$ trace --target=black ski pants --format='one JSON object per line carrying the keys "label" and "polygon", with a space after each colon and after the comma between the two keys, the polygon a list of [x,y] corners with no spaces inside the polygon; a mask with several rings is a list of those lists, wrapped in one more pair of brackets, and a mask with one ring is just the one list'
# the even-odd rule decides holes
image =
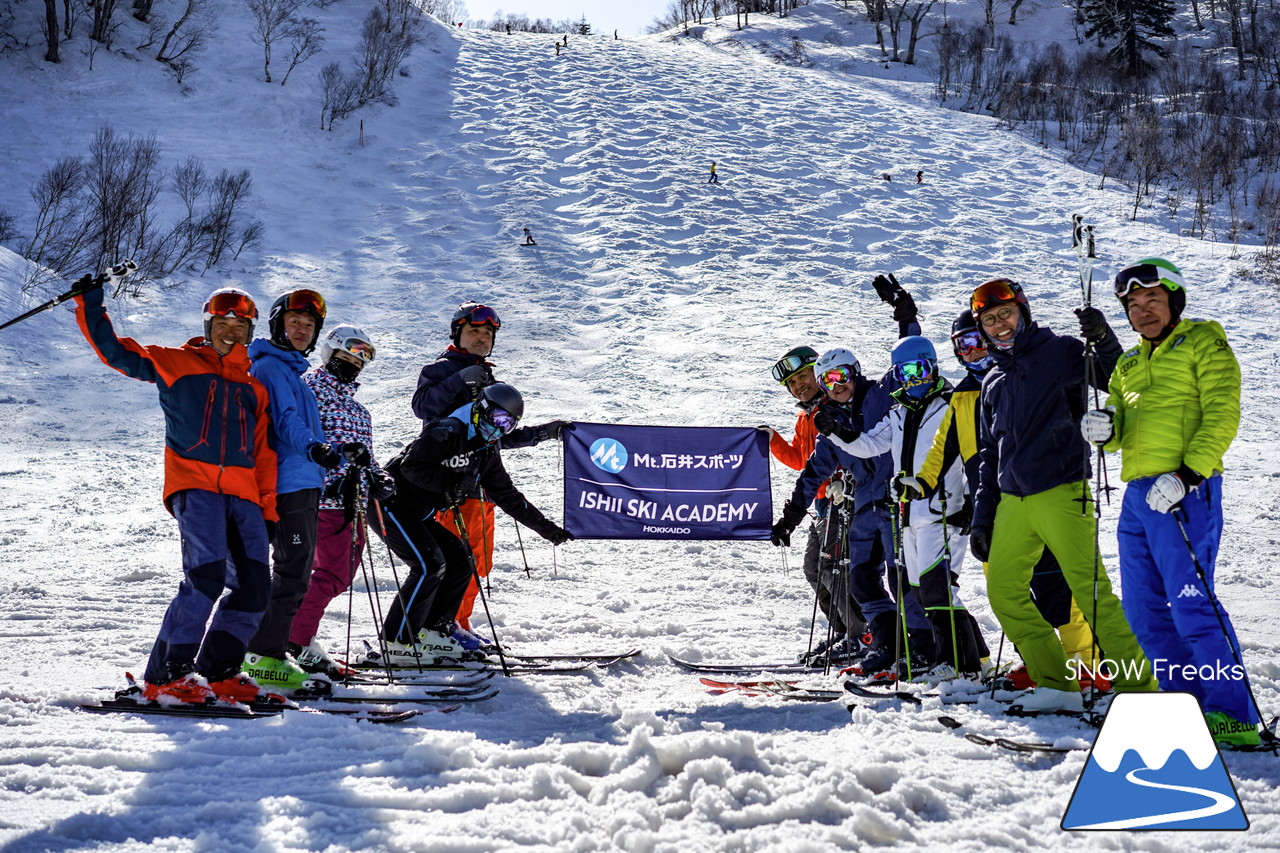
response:
{"label": "black ski pants", "polygon": [[279,520],[272,543],[271,597],[257,631],[248,644],[248,652],[278,658],[285,658],[290,629],[295,615],[308,589],[316,547],[320,490],[315,487],[278,495],[276,501]]}
{"label": "black ski pants", "polygon": [[415,643],[418,632],[424,627],[433,627],[452,621],[472,577],[471,551],[467,544],[434,519],[433,511],[384,506],[385,541],[393,552],[408,565],[409,571],[387,613],[383,627],[383,637],[387,642]]}

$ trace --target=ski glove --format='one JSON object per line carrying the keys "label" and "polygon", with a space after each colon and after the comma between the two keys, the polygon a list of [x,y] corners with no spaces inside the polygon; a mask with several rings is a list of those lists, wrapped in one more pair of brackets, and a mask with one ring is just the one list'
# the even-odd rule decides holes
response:
{"label": "ski glove", "polygon": [[1163,474],[1156,478],[1146,496],[1147,505],[1155,512],[1168,513],[1175,509],[1190,491],[1203,482],[1203,478],[1184,464],[1177,471]]}
{"label": "ski glove", "polygon": [[858,437],[858,433],[850,428],[842,425],[827,407],[819,406],[815,411],[812,419],[815,429],[824,436],[834,436],[846,442],[851,443]]}
{"label": "ski glove", "polygon": [[992,526],[988,525],[973,526],[970,531],[970,548],[975,558],[984,563],[989,560],[993,531]]}
{"label": "ski glove", "polygon": [[555,524],[551,524],[548,528],[540,533],[545,540],[549,542],[554,546],[560,545],[575,538],[571,533]]}
{"label": "ski glove", "polygon": [[830,499],[833,505],[837,506],[844,502],[847,496],[846,491],[846,484],[842,477],[836,476],[829,481],[826,490],[826,497]]}
{"label": "ski glove", "polygon": [[370,475],[370,495],[373,499],[381,502],[386,500],[394,495],[396,491],[396,484],[392,476],[382,471],[372,471]]}
{"label": "ski glove", "polygon": [[914,500],[920,500],[926,497],[928,491],[926,485],[917,477],[903,473],[896,476],[893,483],[895,500],[908,502]]}
{"label": "ski glove", "polygon": [[328,444],[317,442],[309,447],[307,453],[308,457],[315,463],[326,469],[330,470],[336,468],[341,464],[342,460],[341,456]]}
{"label": "ski glove", "polygon": [[367,447],[363,444],[359,442],[348,442],[341,445],[341,452],[343,457],[354,466],[359,467],[368,467],[371,463],[371,456]]}
{"label": "ski glove", "polygon": [[1109,405],[1103,409],[1096,409],[1085,413],[1081,420],[1081,430],[1085,440],[1092,444],[1099,446],[1106,444],[1114,436],[1114,424],[1115,406]]}
{"label": "ski glove", "polygon": [[896,306],[900,294],[906,294],[895,277],[892,273],[887,276],[878,274],[872,283],[876,292],[883,301],[892,305]]}
{"label": "ski glove", "polygon": [[559,420],[554,420],[535,427],[537,432],[536,436],[539,443],[548,440],[558,440],[563,429],[571,424],[571,421]]}
{"label": "ski glove", "polygon": [[1090,306],[1073,310],[1079,321],[1081,335],[1090,343],[1097,343],[1105,338],[1110,330],[1104,315],[1099,309]]}
{"label": "ski glove", "polygon": [[473,390],[480,388],[492,381],[489,371],[484,365],[477,364],[465,367],[457,374],[467,387]]}
{"label": "ski glove", "polygon": [[902,289],[893,303],[893,319],[900,324],[913,322],[917,318],[918,310],[913,298],[908,292]]}
{"label": "ski glove", "polygon": [[771,529],[770,541],[776,546],[790,546],[790,537],[792,533],[806,515],[806,511],[804,507],[789,501],[784,505],[781,518],[775,523]]}

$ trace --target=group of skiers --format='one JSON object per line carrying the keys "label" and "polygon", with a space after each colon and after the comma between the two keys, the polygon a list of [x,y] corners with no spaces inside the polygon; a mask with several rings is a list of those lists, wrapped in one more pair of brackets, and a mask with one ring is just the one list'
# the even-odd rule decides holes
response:
{"label": "group of skiers", "polygon": [[[469,301],[459,307],[450,324],[451,343],[439,358],[423,368],[411,407],[423,421],[421,434],[384,468],[374,459],[371,414],[355,398],[359,375],[377,354],[374,344],[358,327],[342,323],[320,338],[328,310],[323,296],[310,289],[291,290],[273,301],[268,317],[268,337],[253,339],[258,310],[250,294],[235,288],[219,288],[205,301],[203,334],[176,348],[143,344],[117,335],[106,312],[101,276],[76,296],[77,323],[103,362],[122,373],[157,385],[166,425],[164,504],[177,521],[182,542],[183,580],[163,619],[144,674],[139,698],[149,702],[253,702],[269,691],[326,690],[330,676],[344,672],[316,639],[327,604],[351,585],[364,545],[366,522],[410,569],[383,621],[381,649],[392,664],[483,655],[491,641],[471,630],[470,616],[478,578],[488,574],[492,559],[494,503],[556,545],[573,538],[524,499],[503,468],[499,447],[527,446],[558,437],[564,421],[519,428],[524,402],[516,388],[496,381],[488,360],[502,322],[490,307]],[[320,344],[321,366],[311,370],[307,357]]]}
{"label": "group of skiers", "polygon": [[[977,287],[952,325],[951,344],[966,376],[954,387],[942,376],[934,346],[920,334],[914,300],[891,274],[872,283],[900,326],[889,372],[879,379],[863,376],[858,359],[846,349],[792,348],[773,366],[773,377],[795,397],[800,408],[792,441],[771,430],[771,452],[784,464],[802,471],[770,538],[783,547],[813,507],[804,571],[833,632],[812,656],[847,663],[854,674],[951,683],[990,676],[990,651],[957,586],[966,545],[983,564],[990,606],[1026,668],[1009,712],[1029,715],[1083,710],[1082,690],[1089,689],[1095,711],[1103,710],[1113,691],[1186,691],[1198,696],[1214,739],[1227,746],[1247,747],[1259,744],[1259,716],[1230,619],[1214,592],[1214,570],[1222,525],[1221,486],[1224,454],[1236,434],[1240,416],[1240,370],[1220,323],[1183,317],[1187,288],[1179,268],[1162,258],[1143,258],[1116,273],[1114,291],[1140,341],[1126,353],[1097,307],[1076,309],[1083,341],[1036,324],[1024,288],[1009,278],[995,278]],[[1121,479],[1127,483],[1117,531],[1123,601],[1116,595],[1101,563],[1091,481],[1094,447],[1122,454]],[[1105,406],[1089,406],[1089,386],[1107,394]]]}

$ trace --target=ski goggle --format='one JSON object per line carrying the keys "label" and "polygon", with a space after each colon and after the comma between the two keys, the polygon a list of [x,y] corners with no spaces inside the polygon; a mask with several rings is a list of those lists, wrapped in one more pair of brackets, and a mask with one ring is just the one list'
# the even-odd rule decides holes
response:
{"label": "ski goggle", "polygon": [[894,377],[900,384],[915,384],[933,378],[934,366],[930,360],[920,359],[896,364],[894,368]]}
{"label": "ski goggle", "polygon": [[975,317],[985,311],[1001,304],[1021,301],[1025,302],[1022,289],[1018,283],[1006,278],[997,278],[983,284],[973,291],[970,301],[971,310]]}
{"label": "ski goggle", "polygon": [[323,296],[314,291],[304,289],[291,292],[285,295],[283,310],[288,311],[309,311],[322,321],[326,318],[326,304]]}
{"label": "ski goggle", "polygon": [[501,322],[496,312],[490,307],[483,305],[478,305],[460,317],[456,322],[480,326],[489,326],[496,331],[501,328]]}
{"label": "ski goggle", "polygon": [[488,413],[488,420],[504,434],[511,432],[515,427],[519,419],[513,415],[504,410],[495,408]]}
{"label": "ski goggle", "polygon": [[376,348],[370,343],[359,338],[346,338],[336,343],[334,349],[344,351],[357,357],[366,365],[374,360],[376,352]]}
{"label": "ski goggle", "polygon": [[1116,276],[1113,282],[1114,291],[1117,297],[1122,300],[1135,288],[1147,288],[1163,285],[1171,289],[1181,289],[1182,285],[1180,278],[1173,271],[1159,267],[1153,264],[1137,264],[1121,270]]}
{"label": "ski goggle", "polygon": [[207,302],[204,314],[211,316],[232,316],[250,321],[258,319],[258,313],[255,303],[247,294],[234,292],[220,292],[212,295]]}
{"label": "ski goggle", "polygon": [[979,350],[985,350],[987,346],[986,341],[978,330],[966,330],[952,336],[953,347],[958,355],[967,355]]}
{"label": "ski goggle", "polygon": [[845,384],[853,380],[857,374],[855,370],[849,366],[839,366],[827,370],[822,373],[820,377],[820,382],[824,388],[830,390],[836,385],[840,385]]}
{"label": "ski goggle", "polygon": [[779,360],[772,368],[772,376],[779,384],[783,384],[803,368],[814,363],[815,359],[802,355],[790,355]]}

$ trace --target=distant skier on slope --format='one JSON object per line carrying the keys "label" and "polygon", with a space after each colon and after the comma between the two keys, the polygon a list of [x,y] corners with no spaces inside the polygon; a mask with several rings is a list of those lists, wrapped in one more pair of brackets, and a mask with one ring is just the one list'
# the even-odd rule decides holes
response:
{"label": "distant skier on slope", "polygon": [[[365,521],[368,501],[384,501],[395,493],[393,478],[384,471],[370,452],[367,458],[343,459],[340,466],[327,472],[319,505],[314,564],[310,584],[293,620],[289,634],[289,651],[303,670],[335,677],[344,674],[315,640],[323,614],[332,600],[349,588],[366,541]],[[373,430],[369,410],[355,399],[362,370],[373,361],[377,350],[360,328],[344,323],[331,330],[320,346],[321,366],[305,374],[302,379],[315,394],[326,439],[331,445],[373,447]]]}
{"label": "distant skier on slope", "polygon": [[719,179],[717,173],[717,164],[713,161],[710,166],[710,176],[707,183],[717,183],[718,185]]}
{"label": "distant skier on slope", "polygon": [[556,546],[572,539],[570,533],[547,519],[513,484],[501,461],[498,441],[514,431],[524,409],[523,397],[512,386],[497,382],[483,388],[474,402],[467,402],[448,417],[426,420],[419,436],[386,466],[395,481],[395,493],[383,506],[383,536],[394,553],[408,564],[410,571],[387,614],[382,630],[391,666],[413,666],[437,657],[462,659],[467,651],[453,635],[454,620],[472,576],[472,559],[466,542],[438,520],[435,514],[453,511],[466,497],[484,490],[502,510]]}
{"label": "distant skier on slope", "polygon": [[105,308],[101,281],[75,299],[78,325],[102,361],[127,376],[156,384],[166,424],[164,504],[177,521],[182,542],[183,579],[166,612],[144,673],[143,698],[201,704],[215,700],[236,702],[253,701],[264,695],[256,683],[240,671],[248,640],[257,627],[269,600],[268,527],[279,521],[274,502],[278,461],[268,442],[268,392],[251,374],[246,348],[258,313],[251,296],[234,288],[216,289],[203,306],[204,334],[179,348],[143,344],[116,335]]}
{"label": "distant skier on slope", "polygon": [[[477,397],[482,388],[495,382],[491,364],[487,359],[496,344],[496,336],[502,325],[497,312],[487,305],[470,301],[460,304],[449,326],[451,344],[436,360],[422,368],[412,402],[413,413],[423,421],[450,415]],[[453,530],[459,522],[465,527],[479,576],[487,577],[491,571],[494,546],[495,515],[492,503],[477,489],[464,495],[460,503],[438,517],[438,522]],[[489,639],[474,632],[470,619],[479,588],[472,580],[459,606],[453,637],[466,648],[473,651],[491,643]],[[535,426],[518,428],[500,438],[502,448],[510,449],[534,446],[546,440],[557,440],[568,421],[556,420]]]}
{"label": "distant skier on slope", "polygon": [[[1086,406],[1086,349],[1078,339],[1059,335],[1034,323],[1022,286],[1008,278],[995,278],[974,289],[969,303],[996,362],[983,383],[979,474],[971,536],[973,555],[988,564],[988,597],[997,618],[1023,658],[1033,681],[1039,686],[1018,696],[1010,710],[1027,714],[1080,711],[1083,706],[1077,678],[1068,666],[1060,641],[1032,603],[1029,579],[1044,547],[1049,547],[1058,559],[1064,575],[1108,659],[1118,662],[1112,685],[1118,691],[1151,691],[1157,685],[1100,561],[1095,563],[1096,522],[1092,498],[1086,500],[1091,467],[1078,427]],[[1077,310],[1082,335],[1094,345],[1094,382],[1104,391],[1121,350],[1115,336],[1096,307]]]}
{"label": "distant skier on slope", "polygon": [[1143,258],[1119,271],[1113,287],[1140,342],[1121,357],[1112,376],[1106,408],[1086,413],[1081,425],[1086,440],[1122,454],[1122,479],[1127,482],[1117,531],[1124,611],[1149,661],[1163,663],[1157,674],[1162,690],[1190,692],[1200,700],[1215,741],[1230,746],[1256,746],[1260,741],[1256,709],[1251,700],[1237,638],[1227,613],[1214,596],[1213,577],[1223,522],[1222,497],[1223,456],[1237,433],[1240,417],[1241,372],[1221,325],[1213,321],[1181,318],[1187,296],[1182,272],[1163,258]]}
{"label": "distant skier on slope", "polygon": [[[953,322],[951,339],[954,353],[965,369],[965,376],[952,392],[948,409],[923,464],[917,471],[918,490],[931,496],[943,471],[949,469],[957,457],[964,463],[970,515],[973,496],[978,480],[978,436],[980,428],[980,397],[982,381],[995,363],[970,309],[965,308]],[[1037,608],[1046,621],[1057,630],[1066,656],[1088,663],[1093,660],[1093,636],[1050,549],[1046,548],[1034,569],[1030,583],[1031,594]],[[1008,675],[1019,690],[1033,686],[1024,665]]]}

